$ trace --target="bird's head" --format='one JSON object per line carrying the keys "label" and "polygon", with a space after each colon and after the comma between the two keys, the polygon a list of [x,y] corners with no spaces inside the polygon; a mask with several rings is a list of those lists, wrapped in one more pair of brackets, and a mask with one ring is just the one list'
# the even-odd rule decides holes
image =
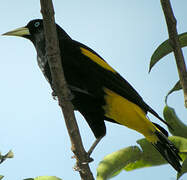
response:
{"label": "bird's head", "polygon": [[[4,35],[10,36],[14,36],[23,37],[30,40],[36,45],[36,43],[43,41],[45,41],[44,35],[44,31],[43,20],[41,19],[33,19],[35,20],[31,20],[26,26],[19,28],[13,30],[3,34]],[[69,38],[70,38],[68,34],[59,26],[56,23],[57,33],[59,37],[60,38],[64,38],[62,39]]]}
{"label": "bird's head", "polygon": [[44,34],[43,21],[40,19],[37,19],[30,21],[26,26],[18,28],[3,34],[4,35],[11,36],[15,36],[22,37],[26,38],[30,40],[34,43],[36,42],[36,39],[44,39]]}

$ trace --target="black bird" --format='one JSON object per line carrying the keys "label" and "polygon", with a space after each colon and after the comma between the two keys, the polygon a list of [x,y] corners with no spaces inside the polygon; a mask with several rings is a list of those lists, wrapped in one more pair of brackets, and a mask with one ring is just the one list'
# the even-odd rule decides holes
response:
{"label": "black bird", "polygon": [[[135,130],[144,135],[146,139],[150,142],[173,167],[179,173],[181,169],[179,151],[167,138],[168,134],[166,130],[157,124],[150,121],[146,116],[149,111],[160,120],[166,123],[151,107],[144,102],[142,98],[130,84],[117,72],[100,56],[94,51],[88,47],[74,40],[58,25],[56,25],[57,32],[59,40],[59,44],[62,55],[61,59],[67,83],[74,97],[72,100],[75,110],[78,110],[84,117],[95,136],[96,140],[93,144],[88,152],[90,154],[101,139],[106,133],[106,129],[104,120],[123,125]],[[19,36],[28,39],[34,44],[37,52],[37,59],[39,67],[50,84],[53,87],[50,69],[46,56],[45,41],[43,22],[41,19],[36,19],[31,21],[24,27],[13,30],[2,35]]]}

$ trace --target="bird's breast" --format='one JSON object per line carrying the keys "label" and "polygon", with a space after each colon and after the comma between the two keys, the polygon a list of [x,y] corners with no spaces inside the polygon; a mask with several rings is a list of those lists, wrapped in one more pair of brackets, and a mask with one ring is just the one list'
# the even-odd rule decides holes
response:
{"label": "bird's breast", "polygon": [[45,69],[47,68],[45,68],[47,64],[47,58],[45,56],[41,56],[37,55],[37,62],[40,69],[47,80],[49,81],[48,77],[47,76],[45,71],[47,71]]}

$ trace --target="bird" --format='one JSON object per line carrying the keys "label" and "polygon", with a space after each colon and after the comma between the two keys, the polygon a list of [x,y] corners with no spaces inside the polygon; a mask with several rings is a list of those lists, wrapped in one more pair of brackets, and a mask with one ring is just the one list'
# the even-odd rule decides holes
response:
{"label": "bird", "polygon": [[[142,134],[160,153],[163,157],[176,171],[181,172],[181,165],[180,163],[181,159],[178,148],[168,139],[168,133],[164,128],[157,124],[150,121],[147,115],[148,112],[152,114],[161,121],[168,125],[158,114],[157,112],[150,107],[128,81],[126,80],[113,68],[98,54],[93,50],[87,46],[73,39],[57,24],[56,25],[57,34],[59,42],[59,46],[61,53],[61,61],[68,87],[72,93],[73,97],[71,101],[75,109],[81,113],[91,129],[96,139],[88,151],[88,155],[90,156],[96,146],[106,134],[106,130],[105,121],[107,121],[125,126]],[[3,34],[9,36],[16,36],[26,38],[32,42],[37,52],[37,63],[42,72],[55,94],[51,73],[46,54],[46,45],[43,21],[42,19],[35,19],[28,22],[26,26],[13,30]]]}

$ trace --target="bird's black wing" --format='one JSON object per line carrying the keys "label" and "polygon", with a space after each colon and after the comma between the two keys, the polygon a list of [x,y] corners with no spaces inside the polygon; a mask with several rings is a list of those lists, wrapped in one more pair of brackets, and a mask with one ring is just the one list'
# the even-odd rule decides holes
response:
{"label": "bird's black wing", "polygon": [[61,45],[62,56],[64,60],[64,65],[68,71],[72,70],[71,72],[67,72],[69,79],[70,84],[86,91],[91,95],[97,97],[104,96],[103,88],[107,88],[118,94],[126,99],[131,102],[139,106],[145,113],[150,112],[163,122],[165,122],[155,111],[144,102],[142,98],[134,88],[116,71],[100,56],[94,51],[88,47],[83,44],[73,40],[68,40]]}
{"label": "bird's black wing", "polygon": [[[104,86],[100,88],[105,87],[113,91],[123,97],[132,102],[140,107],[146,112],[148,111],[148,107],[145,103],[142,98],[132,86],[116,71],[100,56],[94,51],[88,47],[76,41],[72,41],[73,46],[75,46],[78,50],[79,48],[80,58],[77,58],[77,61],[80,60],[79,62],[81,67],[82,67],[82,71],[86,70],[89,74],[93,74],[93,75],[92,79],[93,83],[89,83],[93,86],[95,86],[94,83],[101,82],[100,86]],[[97,92],[97,90],[94,90],[93,94]]]}

